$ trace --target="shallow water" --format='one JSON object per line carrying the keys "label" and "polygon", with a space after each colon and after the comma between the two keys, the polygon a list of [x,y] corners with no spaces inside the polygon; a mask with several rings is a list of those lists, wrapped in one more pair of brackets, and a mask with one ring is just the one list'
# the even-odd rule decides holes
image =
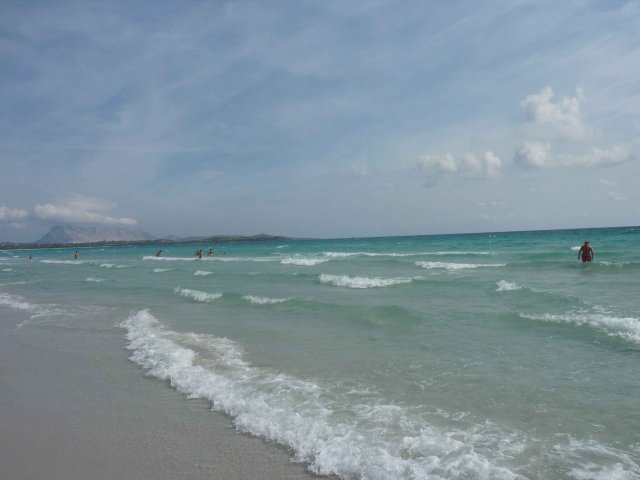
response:
{"label": "shallow water", "polygon": [[[72,249],[0,251],[0,307],[27,310],[31,317],[16,329],[65,329],[90,335],[103,329],[118,329],[129,344],[128,356],[146,372],[166,381],[188,396],[205,398],[234,418],[237,428],[286,445],[316,473],[336,473],[345,478],[393,479],[402,478],[640,478],[640,381],[637,374],[640,357],[640,317],[637,295],[640,272],[640,228],[336,240],[314,240],[214,245],[215,255],[197,261],[192,252],[210,245],[163,246],[163,257],[154,257],[154,247],[84,248],[76,261]],[[577,260],[577,249],[587,237],[596,250],[595,262],[585,265]]]}

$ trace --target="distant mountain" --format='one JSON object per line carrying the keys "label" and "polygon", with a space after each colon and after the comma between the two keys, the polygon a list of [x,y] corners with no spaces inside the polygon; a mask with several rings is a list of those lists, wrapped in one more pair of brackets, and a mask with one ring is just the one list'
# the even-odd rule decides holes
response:
{"label": "distant mountain", "polygon": [[148,233],[127,228],[102,226],[96,227],[87,227],[63,225],[55,225],[43,237],[36,241],[37,244],[66,244],[87,243],[109,241],[139,241],[152,240],[156,238]]}

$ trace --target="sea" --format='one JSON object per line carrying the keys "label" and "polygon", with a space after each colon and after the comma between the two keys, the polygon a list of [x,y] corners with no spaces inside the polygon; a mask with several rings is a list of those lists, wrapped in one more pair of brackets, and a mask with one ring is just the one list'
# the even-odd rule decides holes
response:
{"label": "sea", "polygon": [[[14,329],[20,336],[53,330],[99,343],[104,334],[116,335],[122,345],[111,353],[129,359],[139,370],[140,382],[153,378],[182,393],[175,401],[198,397],[209,401],[212,409],[232,417],[236,429],[286,447],[294,461],[304,462],[312,473],[350,479],[639,479],[640,473],[640,227],[600,229],[338,239],[298,239],[239,243],[0,250],[0,315],[9,308],[27,313]],[[581,263],[577,252],[586,239],[595,250],[594,262]]]}

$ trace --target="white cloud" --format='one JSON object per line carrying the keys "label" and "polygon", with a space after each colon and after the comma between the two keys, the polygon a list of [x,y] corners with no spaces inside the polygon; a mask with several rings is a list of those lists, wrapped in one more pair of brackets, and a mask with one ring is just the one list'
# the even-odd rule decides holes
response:
{"label": "white cloud", "polygon": [[550,145],[537,142],[525,142],[524,146],[517,150],[514,156],[514,164],[524,167],[542,168],[550,166],[550,160],[549,155]]}
{"label": "white cloud", "polygon": [[455,158],[450,152],[440,155],[426,155],[421,158],[418,163],[419,168],[430,173],[435,174],[458,175],[470,177],[496,177],[500,172],[502,165],[500,158],[492,152],[488,150],[480,158],[476,155],[472,153],[467,153],[460,159]]}
{"label": "white cloud", "polygon": [[502,162],[500,158],[491,151],[486,151],[484,155],[484,167],[485,175],[491,177],[498,176],[502,167]]}
{"label": "white cloud", "polygon": [[[5,223],[5,222],[10,223],[26,218],[28,216],[28,212],[24,210],[16,209],[12,209],[3,204],[0,204],[0,222]],[[21,225],[19,224],[13,224],[16,225]]]}
{"label": "white cloud", "polygon": [[629,147],[622,145],[618,145],[608,149],[603,149],[595,147],[588,153],[580,155],[572,154],[559,154],[554,156],[550,155],[551,145],[535,142],[525,142],[524,146],[517,150],[514,156],[514,164],[524,167],[537,168],[562,167],[592,167],[611,166],[635,160],[636,156]]}
{"label": "white cloud", "polygon": [[558,102],[553,101],[554,93],[551,87],[548,86],[538,93],[529,95],[519,103],[529,120],[536,123],[550,126],[571,139],[577,139],[585,137],[588,131],[581,118],[580,104],[584,97],[582,90],[577,88],[575,97],[566,97]]}
{"label": "white cloud", "polygon": [[606,166],[611,166],[635,160],[636,156],[628,146],[618,145],[607,150],[594,147],[591,152],[584,155],[574,156],[563,156],[562,163],[568,166],[581,166],[585,167]]}
{"label": "white cloud", "polygon": [[59,205],[50,204],[36,205],[35,209],[35,213],[38,218],[45,220],[50,220],[81,223],[94,223],[112,225],[119,225],[132,226],[138,224],[137,220],[130,218],[118,218],[110,217],[100,213],[96,213],[95,210],[104,211],[113,208],[113,204],[100,199],[91,198],[82,196],[76,196]]}
{"label": "white cloud", "polygon": [[422,157],[419,161],[419,167],[426,171],[437,174],[449,174],[456,173],[458,169],[458,166],[456,161],[451,154],[447,152],[445,155],[433,155],[429,154]]}

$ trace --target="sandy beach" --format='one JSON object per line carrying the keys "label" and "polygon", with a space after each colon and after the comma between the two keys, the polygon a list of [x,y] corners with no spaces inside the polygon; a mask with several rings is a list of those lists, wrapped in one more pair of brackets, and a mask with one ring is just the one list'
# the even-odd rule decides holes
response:
{"label": "sandy beach", "polygon": [[116,330],[100,332],[101,341],[88,343],[86,332],[72,332],[51,326],[27,324],[22,329],[15,326],[29,318],[27,314],[0,305],[0,462],[3,478],[14,480],[133,479],[309,479],[315,477],[306,471],[306,465],[291,462],[291,457],[285,449],[235,430],[229,418],[211,410],[207,401],[190,400],[164,383],[151,378],[144,379],[140,368],[128,361],[122,334]]}

